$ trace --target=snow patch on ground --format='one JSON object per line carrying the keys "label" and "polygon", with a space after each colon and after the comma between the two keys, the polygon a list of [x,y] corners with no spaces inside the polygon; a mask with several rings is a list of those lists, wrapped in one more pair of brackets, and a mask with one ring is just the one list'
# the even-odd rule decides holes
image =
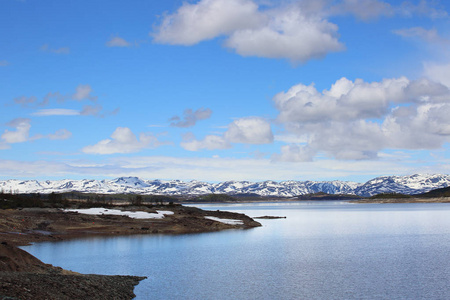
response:
{"label": "snow patch on ground", "polygon": [[224,219],[216,217],[210,216],[205,216],[206,219],[208,219],[220,222],[231,225],[242,225],[244,224],[242,220],[230,219]]}
{"label": "snow patch on ground", "polygon": [[166,215],[170,215],[174,213],[171,211],[157,211],[157,213],[151,213],[140,211],[123,211],[114,209],[96,208],[91,208],[87,209],[65,209],[64,212],[77,212],[81,214],[96,215],[122,215],[137,219],[162,219]]}

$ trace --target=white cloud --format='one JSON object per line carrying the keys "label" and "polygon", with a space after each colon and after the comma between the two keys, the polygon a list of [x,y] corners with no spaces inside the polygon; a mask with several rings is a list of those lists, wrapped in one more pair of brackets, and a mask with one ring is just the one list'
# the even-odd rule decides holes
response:
{"label": "white cloud", "polygon": [[131,44],[127,41],[124,39],[120,37],[116,36],[117,37],[112,37],[106,44],[106,46],[111,47],[131,47]]}
{"label": "white cloud", "polygon": [[[341,78],[333,84],[330,90],[325,90],[321,93],[315,88],[313,84],[307,86],[303,84],[299,84],[292,87],[286,92],[277,93],[273,100],[277,108],[280,112],[278,119],[282,122],[292,122],[313,123],[333,120],[338,121],[355,120],[367,118],[378,118],[386,114],[391,103],[402,103],[406,98],[405,89],[409,86],[410,82],[407,78],[402,77],[395,79],[385,79],[380,82],[367,83],[360,79],[358,79],[353,82],[345,78]],[[417,101],[420,99],[413,99]]]}
{"label": "white cloud", "polygon": [[249,0],[202,0],[195,4],[184,3],[174,14],[165,16],[161,25],[157,28],[157,32],[153,36],[155,42],[167,44],[192,45],[202,41],[214,38],[221,35],[229,34],[238,29],[257,26],[261,21],[262,16],[259,14],[257,5]]}
{"label": "white cloud", "polygon": [[76,110],[72,109],[54,108],[55,109],[41,109],[31,114],[34,116],[81,116],[79,115],[86,116],[98,116],[102,110],[102,106],[100,105],[85,105],[81,111]]}
{"label": "white cloud", "polygon": [[[95,103],[94,105],[84,105],[82,109],[78,110],[74,109],[59,108],[39,109],[30,115],[37,116],[98,116],[102,117],[106,115],[102,112],[103,108],[101,104],[96,103],[98,97],[92,95],[93,90],[91,86],[87,84],[81,84],[76,87],[75,92],[64,95],[59,92],[50,92],[46,94],[42,101],[38,101],[37,97],[33,96],[29,97],[23,96],[14,98],[12,103],[26,107],[34,107],[32,108],[44,107],[50,105],[52,99],[55,99],[57,103],[62,104],[68,100],[74,100],[78,102],[81,102],[85,100],[89,100]],[[113,115],[118,113],[119,107],[113,111],[106,114],[107,115]]]}
{"label": "white cloud", "polygon": [[79,101],[87,99],[94,101],[97,99],[97,98],[91,95],[92,90],[91,86],[86,84],[86,85],[81,84],[77,86],[76,91],[71,97],[73,99]]}
{"label": "white cloud", "polygon": [[68,97],[60,94],[59,92],[49,92],[44,98],[42,102],[38,105],[43,106],[47,106],[52,98],[55,98],[58,103],[61,103],[65,101]]}
{"label": "white cloud", "polygon": [[37,111],[32,114],[34,116],[73,116],[80,115],[80,112],[76,110],[70,109],[54,108],[56,109],[42,109]]}
{"label": "white cloud", "polygon": [[63,103],[69,99],[77,101],[90,100],[95,102],[97,100],[97,96],[93,96],[92,93],[93,90],[91,86],[87,84],[81,84],[76,87],[75,92],[68,94],[64,95],[59,92],[51,92],[47,93],[41,102],[38,101],[37,97],[33,96],[29,97],[23,96],[14,98],[14,103],[25,107],[34,105],[36,107],[44,107],[50,104],[51,99],[55,99],[57,103]]}
{"label": "white cloud", "polygon": [[267,120],[257,117],[248,117],[244,118],[241,118],[234,121],[228,125],[228,130],[225,132],[224,137],[228,142],[232,143],[255,144],[265,144],[272,143],[274,139],[270,124]]}
{"label": "white cloud", "polygon": [[131,153],[138,152],[143,149],[148,148],[155,148],[159,146],[165,144],[157,140],[157,137],[151,134],[141,133],[139,136],[139,140],[136,136],[129,128],[125,127],[118,127],[111,136],[111,139],[106,139],[101,141],[94,145],[87,146],[82,149],[83,153],[94,154],[103,154],[126,153]]}
{"label": "white cloud", "polygon": [[436,29],[426,29],[422,27],[412,27],[410,28],[394,30],[393,33],[403,37],[410,38],[418,38],[427,42],[431,43],[446,44],[450,44],[450,40],[442,38],[438,33]]}
{"label": "white cloud", "polygon": [[430,78],[430,79],[445,85],[449,88],[450,88],[450,63],[439,63],[441,64],[433,63],[425,63],[424,66],[424,72],[426,77]]}
{"label": "white cloud", "polygon": [[37,100],[38,99],[34,96],[29,97],[23,96],[19,97],[17,97],[13,100],[15,104],[18,104],[22,106],[22,107],[26,107],[31,104],[34,104]]}
{"label": "white cloud", "polygon": [[0,149],[8,149],[10,148],[9,144],[21,143],[46,138],[53,140],[61,140],[70,138],[72,134],[68,130],[64,129],[59,130],[52,134],[45,135],[39,134],[30,137],[31,119],[19,118],[15,119],[5,125],[15,128],[15,130],[11,131],[6,129],[1,136],[0,145]]}
{"label": "white cloud", "polygon": [[448,13],[443,9],[435,6],[439,2],[434,1],[420,0],[419,4],[415,4],[410,1],[404,1],[400,6],[396,7],[396,12],[401,15],[408,17],[415,15],[424,16],[429,17],[433,19],[440,18],[444,18],[448,16]]}
{"label": "white cloud", "polygon": [[177,127],[187,128],[196,125],[197,121],[208,119],[212,115],[212,111],[208,108],[204,109],[202,108],[195,111],[192,111],[192,109],[186,109],[183,114],[183,119],[182,119],[178,116],[174,116],[168,121],[172,121],[170,125],[170,126]]}
{"label": "white cloud", "polygon": [[102,106],[97,104],[98,105],[91,106],[93,105],[85,105],[82,110],[79,114],[82,115],[90,115],[95,116],[99,115],[101,111],[103,108]]}
{"label": "white cloud", "polygon": [[30,139],[29,134],[30,129],[31,127],[30,123],[30,119],[26,119],[20,118],[12,121],[7,124],[8,126],[13,127],[16,129],[13,131],[5,130],[3,134],[2,133],[1,138],[5,143],[9,144],[26,142]]}
{"label": "white cloud", "polygon": [[182,147],[186,150],[191,151],[197,151],[205,149],[210,150],[227,149],[231,147],[228,141],[227,141],[221,136],[212,135],[208,135],[202,140],[196,140],[192,134],[188,134],[184,136],[184,141],[180,143],[181,147]]}
{"label": "white cloud", "polygon": [[342,14],[351,14],[362,20],[369,20],[377,18],[381,16],[392,16],[394,13],[394,9],[390,4],[383,1],[373,0],[344,0],[331,7],[330,13],[339,15]]}
{"label": "white cloud", "polygon": [[316,155],[316,151],[306,146],[301,146],[293,144],[289,145],[286,145],[281,147],[281,154],[274,154],[272,158],[274,161],[297,162],[307,162],[312,161],[314,156]]}
{"label": "white cloud", "polygon": [[1,60],[0,63],[0,67],[4,67],[9,65],[9,62],[6,60]]}
{"label": "white cloud", "polygon": [[251,181],[274,180],[324,180],[347,179],[356,175],[363,181],[382,175],[399,175],[419,173],[441,173],[445,174],[450,172],[450,162],[440,157],[429,157],[426,164],[419,160],[408,159],[407,161],[384,155],[378,160],[370,160],[347,161],[328,159],[323,159],[307,162],[293,163],[289,161],[275,161],[268,159],[253,159],[182,157],[152,156],[132,156],[108,157],[93,161],[86,160],[80,161],[30,161],[0,160],[0,174],[6,178],[43,178],[48,179],[50,173],[53,178],[79,177],[84,178],[113,178],[132,175],[147,179],[161,179],[200,180],[210,182],[232,180],[247,180]]}
{"label": "white cloud", "polygon": [[444,18],[448,16],[448,14],[445,10],[438,7],[439,1],[433,1],[421,0],[416,4],[410,1],[403,1],[397,5],[392,1],[370,0],[344,0],[340,1],[326,1],[332,6],[323,8],[325,12],[331,15],[341,15],[350,14],[361,20],[366,21],[372,20],[382,16],[389,17],[397,16],[410,17],[416,16],[427,17],[434,19],[439,18]]}
{"label": "white cloud", "polygon": [[295,134],[283,132],[283,133],[276,134],[274,137],[274,140],[277,141],[289,144],[295,144],[306,143],[307,141],[307,137],[305,136],[299,136]]}
{"label": "white cloud", "polygon": [[57,131],[53,134],[48,135],[48,138],[52,140],[64,140],[70,138],[72,135],[72,133],[65,129],[62,129]]}
{"label": "white cloud", "polygon": [[197,140],[194,135],[190,133],[184,136],[184,140],[180,145],[185,149],[191,151],[198,151],[204,149],[211,150],[231,148],[231,143],[254,144],[268,144],[273,142],[274,138],[270,124],[267,120],[257,117],[247,117],[238,119],[229,124],[226,132],[222,135],[208,135],[202,140]]}
{"label": "white cloud", "polygon": [[450,139],[450,121],[447,117],[450,113],[450,90],[444,85],[425,79],[411,81],[405,77],[394,79],[385,79],[379,82],[368,83],[361,80],[350,81],[344,78],[339,79],[329,90],[318,92],[312,84],[308,86],[301,84],[294,86],[286,92],[278,93],[273,100],[279,112],[278,121],[283,124],[288,132],[306,140],[301,146],[294,144],[281,149],[281,154],[275,155],[273,159],[300,161],[306,160],[313,154],[323,152],[332,157],[344,160],[353,159],[362,160],[378,158],[378,153],[384,149],[437,149]]}
{"label": "white cloud", "polygon": [[[268,180],[332,180],[357,174],[368,179],[383,174],[391,174],[395,175],[410,174],[421,171],[426,173],[427,168],[403,164],[396,160],[357,161],[320,160],[312,162],[293,163],[289,162],[274,162],[268,159],[251,159],[174,157],[154,156],[142,156],[140,157],[129,157],[111,158],[101,163],[81,164],[70,162],[64,164],[51,162],[47,165],[41,162],[29,163],[28,167],[25,163],[0,160],[0,172],[5,176],[22,172],[28,172],[24,176],[30,177],[35,176],[48,177],[49,172],[62,177],[66,174],[79,174],[85,178],[89,175],[102,178],[109,177],[129,176],[130,173],[143,178],[153,179],[157,178],[161,179],[200,180],[206,181],[245,180],[255,181]],[[448,173],[449,165],[434,160],[433,172]]]}
{"label": "white cloud", "polygon": [[[254,56],[268,58],[287,59],[294,63],[305,62],[311,59],[321,58],[332,52],[342,51],[346,48],[339,40],[338,29],[337,25],[330,22],[327,17],[350,14],[361,20],[368,21],[382,16],[391,17],[397,15],[407,16],[418,15],[434,18],[448,16],[445,11],[435,7],[429,2],[422,0],[418,5],[406,1],[399,5],[390,4],[384,1],[376,0],[308,1],[283,1],[264,6],[264,2],[248,0],[201,0],[195,3],[184,3],[175,13],[163,15],[161,24],[151,33],[155,42],[165,44],[189,46],[225,35],[224,46],[235,50],[237,54],[244,56]],[[433,38],[433,32],[416,32],[416,34],[425,34],[427,38]],[[400,31],[396,34],[413,34]]]}
{"label": "white cloud", "polygon": [[316,16],[305,16],[300,9],[289,9],[284,11],[277,11],[273,12],[269,19],[268,23],[257,28],[246,28],[235,31],[224,44],[228,47],[235,49],[237,53],[243,56],[254,56],[270,58],[287,58],[294,62],[305,62],[313,58],[320,58],[331,52],[341,51],[345,47],[338,41],[337,32],[337,26]]}
{"label": "white cloud", "polygon": [[191,45],[223,35],[229,36],[224,45],[235,50],[239,54],[245,56],[256,56],[270,58],[286,58],[294,62],[304,62],[310,59],[322,57],[330,52],[343,50],[343,46],[337,39],[337,26],[322,18],[317,14],[310,14],[297,5],[292,5],[280,9],[260,10],[254,1],[247,0],[202,0],[195,4],[183,4],[175,14],[165,16],[161,24],[153,35],[156,43]]}
{"label": "white cloud", "polygon": [[44,52],[46,52],[58,54],[69,54],[70,52],[70,48],[68,47],[55,48],[51,48],[48,44],[45,44],[41,46],[40,50]]}

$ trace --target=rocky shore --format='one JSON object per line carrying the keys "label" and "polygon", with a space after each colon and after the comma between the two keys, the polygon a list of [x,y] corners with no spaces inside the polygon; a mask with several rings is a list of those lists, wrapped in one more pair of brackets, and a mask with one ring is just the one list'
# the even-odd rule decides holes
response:
{"label": "rocky shore", "polygon": [[84,275],[46,264],[16,246],[43,241],[55,241],[97,236],[110,236],[142,234],[175,234],[207,232],[228,229],[246,229],[262,225],[244,214],[216,211],[205,211],[193,207],[177,206],[162,206],[160,207],[127,207],[126,210],[137,210],[155,214],[160,210],[172,212],[163,218],[137,219],[119,215],[90,215],[50,208],[37,208],[0,210],[0,300],[7,299],[131,299],[135,296],[133,292],[134,286],[147,277],[127,276]]}

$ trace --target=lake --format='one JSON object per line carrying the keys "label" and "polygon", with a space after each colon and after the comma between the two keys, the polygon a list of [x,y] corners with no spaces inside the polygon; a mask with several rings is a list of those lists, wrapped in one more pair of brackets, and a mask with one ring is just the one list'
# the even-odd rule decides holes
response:
{"label": "lake", "polygon": [[23,248],[43,261],[67,269],[83,273],[135,275],[149,276],[134,289],[138,299],[450,299],[450,204],[357,204],[349,202],[316,202],[252,203],[231,205],[196,205],[204,209],[241,212],[253,217],[268,215],[277,216],[286,216],[286,219],[259,220],[263,227],[246,230],[233,230],[211,233],[170,236],[159,235],[85,239],[52,243],[40,243]]}

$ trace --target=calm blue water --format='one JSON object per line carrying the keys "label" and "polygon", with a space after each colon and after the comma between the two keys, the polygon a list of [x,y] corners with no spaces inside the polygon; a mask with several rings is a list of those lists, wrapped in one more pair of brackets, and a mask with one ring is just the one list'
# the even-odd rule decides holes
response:
{"label": "calm blue water", "polygon": [[244,212],[252,217],[266,215],[286,216],[286,219],[260,220],[264,227],[247,230],[235,230],[213,233],[172,236],[144,236],[92,239],[52,243],[43,243],[23,248],[45,262],[82,273],[142,275],[149,277],[136,287],[137,299],[450,299],[450,204],[352,204],[341,202],[309,202],[305,203],[278,203],[231,205],[200,205],[206,209]]}

